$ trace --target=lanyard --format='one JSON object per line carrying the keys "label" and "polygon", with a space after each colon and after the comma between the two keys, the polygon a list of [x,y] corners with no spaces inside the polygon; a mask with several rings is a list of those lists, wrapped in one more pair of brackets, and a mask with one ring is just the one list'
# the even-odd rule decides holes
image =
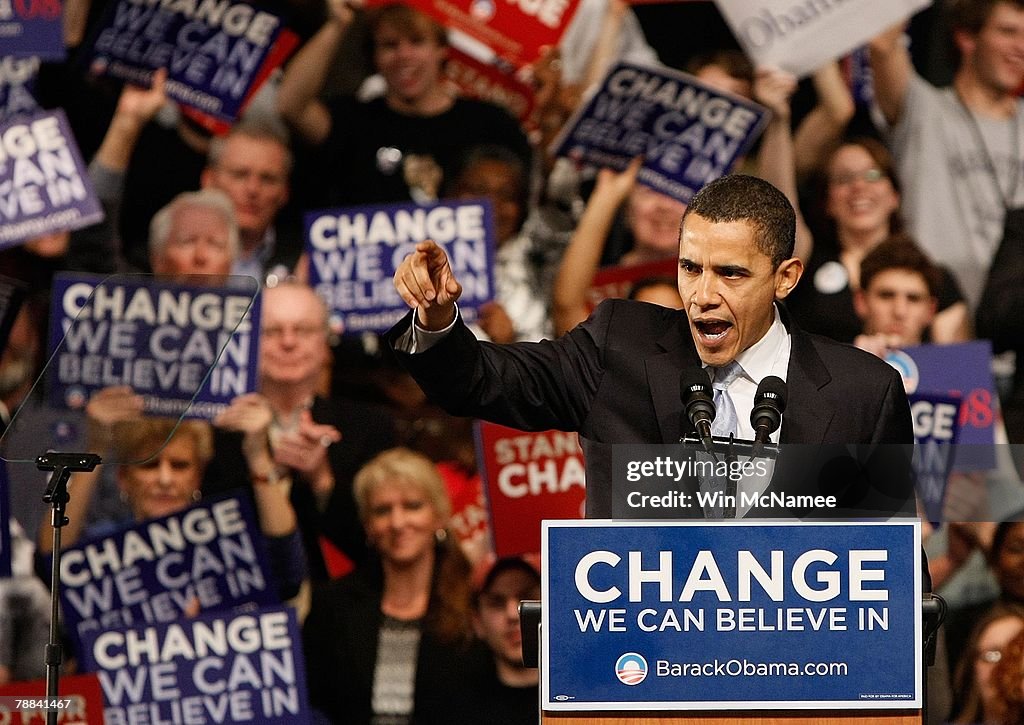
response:
{"label": "lanyard", "polygon": [[1012,208],[1021,174],[1021,162],[1019,145],[1020,131],[1020,113],[1015,111],[1011,128],[1011,152],[1013,160],[1013,171],[1010,181],[1008,193],[1004,195],[998,176],[996,167],[982,134],[976,119],[964,102],[958,91],[954,87],[953,92],[964,115],[976,143],[982,154],[988,171],[999,198],[1002,202],[1005,210]]}

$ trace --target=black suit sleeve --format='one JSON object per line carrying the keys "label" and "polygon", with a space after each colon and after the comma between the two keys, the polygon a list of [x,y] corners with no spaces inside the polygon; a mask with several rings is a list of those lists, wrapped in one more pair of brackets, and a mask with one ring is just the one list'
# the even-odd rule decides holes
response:
{"label": "black suit sleeve", "polygon": [[[412,355],[395,351],[399,358],[430,398],[452,415],[476,417],[524,430],[583,430],[604,373],[603,349],[614,314],[614,305],[603,303],[587,321],[557,340],[499,345],[478,341],[460,319],[447,336],[425,352]],[[411,314],[388,333],[388,340],[394,349],[396,340],[413,324]]]}
{"label": "black suit sleeve", "polygon": [[871,443],[900,444],[913,444],[914,440],[913,427],[909,403],[901,377],[895,370],[891,370],[887,387],[883,396],[877,418],[878,425],[873,432]]}

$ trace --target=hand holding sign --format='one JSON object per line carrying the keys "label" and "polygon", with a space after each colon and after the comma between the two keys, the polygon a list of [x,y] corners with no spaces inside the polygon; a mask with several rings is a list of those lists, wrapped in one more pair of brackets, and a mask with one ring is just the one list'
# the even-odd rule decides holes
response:
{"label": "hand holding sign", "polygon": [[168,100],[165,88],[167,77],[167,71],[164,67],[155,71],[149,88],[143,88],[129,83],[125,84],[118,101],[115,118],[135,121],[140,127],[151,120]]}
{"label": "hand holding sign", "polygon": [[130,386],[113,386],[98,390],[91,396],[86,406],[88,421],[89,450],[98,451],[107,449],[111,441],[113,426],[118,423],[142,418],[144,402],[142,396],[136,394]]}
{"label": "hand holding sign", "polygon": [[347,28],[351,24],[354,19],[356,10],[363,8],[364,4],[363,0],[328,0],[327,7],[329,14],[329,20],[333,21],[343,28]]}
{"label": "hand holding sign", "polygon": [[756,101],[766,107],[772,112],[774,120],[788,120],[790,116],[790,99],[797,88],[797,78],[792,74],[774,67],[764,66],[756,68],[753,90],[753,96]]}
{"label": "hand holding sign", "polygon": [[455,304],[462,292],[462,287],[455,277],[444,249],[433,241],[417,243],[415,252],[405,257],[395,272],[394,283],[399,294],[410,308],[416,309],[419,323],[428,330],[440,330],[448,326],[455,319]]}

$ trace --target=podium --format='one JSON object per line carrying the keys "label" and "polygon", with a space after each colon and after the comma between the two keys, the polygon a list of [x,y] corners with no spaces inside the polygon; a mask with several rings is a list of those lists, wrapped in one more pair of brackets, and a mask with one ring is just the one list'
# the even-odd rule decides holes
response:
{"label": "podium", "polygon": [[881,522],[796,522],[790,521],[640,522],[589,520],[544,523],[543,605],[523,603],[524,630],[543,609],[539,646],[541,674],[541,722],[550,725],[726,725],[848,725],[855,723],[906,725],[922,723],[924,688],[920,526],[916,519]]}

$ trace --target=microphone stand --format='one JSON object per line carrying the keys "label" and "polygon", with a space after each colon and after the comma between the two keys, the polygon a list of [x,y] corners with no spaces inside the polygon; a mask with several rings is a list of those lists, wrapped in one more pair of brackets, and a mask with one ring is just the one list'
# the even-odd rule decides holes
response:
{"label": "microphone stand", "polygon": [[36,458],[36,468],[41,471],[52,471],[43,499],[52,506],[52,556],[50,589],[51,603],[51,616],[49,630],[49,639],[45,652],[46,678],[46,725],[56,725],[60,712],[54,707],[58,692],[59,671],[62,660],[62,650],[58,626],[59,618],[59,602],[61,543],[61,530],[69,521],[65,514],[66,505],[70,498],[67,486],[72,472],[84,472],[91,471],[102,462],[98,454],[49,452]]}
{"label": "microphone stand", "polygon": [[[719,455],[723,456],[727,466],[737,461],[740,454],[752,459],[758,457],[772,459],[777,459],[780,452],[780,444],[766,443],[737,438],[732,433],[727,437],[712,437],[711,450],[707,450],[706,442],[695,434],[687,434],[680,438],[680,443],[687,449],[698,449],[709,454],[715,463],[719,462]],[[737,481],[727,474],[726,479],[725,495],[737,497]],[[736,506],[729,510],[723,506],[723,518],[734,519],[736,515]]]}
{"label": "microphone stand", "polygon": [[731,475],[732,465],[738,459],[736,451],[734,435],[731,432],[725,444],[725,460],[727,468],[725,491],[727,501],[731,500],[737,502],[731,507],[723,506],[723,518],[728,519],[735,519],[739,503],[737,499],[737,482],[734,476]]}

